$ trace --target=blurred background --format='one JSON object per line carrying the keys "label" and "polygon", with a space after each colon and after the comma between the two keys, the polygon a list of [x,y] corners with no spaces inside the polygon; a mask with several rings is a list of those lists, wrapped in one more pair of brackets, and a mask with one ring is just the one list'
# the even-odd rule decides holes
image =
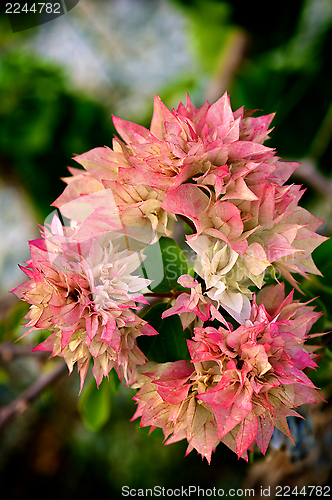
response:
{"label": "blurred background", "polygon": [[[192,485],[208,488],[254,488],[279,486],[330,485],[332,466],[332,347],[330,334],[322,338],[318,370],[309,374],[328,402],[302,409],[306,420],[290,421],[296,448],[276,433],[265,458],[255,453],[247,464],[221,444],[217,447],[210,466],[193,452],[185,458],[185,442],[164,447],[161,434],[156,430],[150,435],[130,419],[134,413],[133,390],[119,386],[112,377],[97,391],[91,378],[79,399],[78,374],[64,375],[55,362],[29,350],[39,339],[32,335],[14,345],[22,333],[22,317],[28,308],[7,292],[25,279],[18,265],[29,258],[28,240],[38,237],[38,224],[42,224],[52,211],[50,205],[62,192],[68,164],[74,166],[73,157],[97,146],[111,145],[114,132],[111,114],[149,127],[154,94],[158,93],[169,108],[176,107],[189,93],[195,105],[200,107],[208,98],[211,104],[228,90],[233,110],[241,107],[260,110],[260,114],[276,113],[269,143],[284,160],[300,161],[302,166],[291,180],[308,188],[300,204],[325,221],[320,231],[328,237],[332,231],[331,137],[332,133],[332,55],[332,2],[328,0],[282,0],[269,6],[235,0],[80,0],[77,6],[63,16],[37,27],[13,33],[5,11],[0,14],[0,403],[7,413],[0,409],[0,481],[2,498],[25,499],[31,496],[81,500],[103,493],[109,498],[121,498],[121,487],[145,488],[157,485],[169,488]],[[315,262],[324,275],[301,284],[308,298],[318,297],[314,304],[325,314],[314,327],[315,332],[332,331],[332,285],[331,242],[326,242],[314,252]],[[27,390],[31,404],[13,408],[13,401]],[[45,391],[38,391],[38,380],[50,376]]]}

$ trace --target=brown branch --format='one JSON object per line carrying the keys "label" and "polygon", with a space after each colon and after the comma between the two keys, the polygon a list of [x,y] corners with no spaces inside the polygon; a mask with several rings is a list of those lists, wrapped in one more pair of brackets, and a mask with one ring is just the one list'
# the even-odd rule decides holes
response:
{"label": "brown branch", "polygon": [[331,103],[325,116],[313,140],[308,153],[308,156],[315,159],[316,162],[318,162],[325,152],[331,140],[332,136],[332,103]]}
{"label": "brown branch", "polygon": [[304,182],[305,184],[313,189],[320,195],[328,201],[331,202],[332,196],[332,184],[331,180],[318,171],[314,161],[310,159],[301,160],[301,165],[292,175],[292,177]]}
{"label": "brown branch", "polygon": [[234,29],[232,34],[228,38],[228,40],[221,53],[217,71],[208,88],[206,94],[206,96],[210,102],[214,102],[222,96],[228,89],[246,54],[249,43],[249,38],[247,33],[240,29]]}
{"label": "brown branch", "polygon": [[157,293],[149,292],[144,294],[145,297],[149,297],[164,298],[168,298],[173,296],[174,294],[173,292],[161,293]]}
{"label": "brown branch", "polygon": [[17,345],[10,342],[5,342],[0,345],[0,361],[2,360],[6,363],[10,363],[14,359],[21,357],[27,357],[25,356],[35,357],[36,359],[45,358],[49,357],[49,353],[44,351],[32,351],[32,346],[28,345]]}
{"label": "brown branch", "polygon": [[175,298],[179,295],[183,293],[191,293],[191,289],[189,288],[185,288],[182,290],[174,290],[170,292],[160,293],[156,293],[152,292],[144,293],[144,297],[148,297],[165,298]]}
{"label": "brown branch", "polygon": [[2,322],[6,318],[12,307],[13,307],[21,301],[14,295],[9,293],[5,293],[0,295],[0,319]]}
{"label": "brown branch", "polygon": [[23,413],[34,400],[48,387],[58,380],[66,371],[67,367],[65,362],[61,361],[56,366],[52,372],[43,375],[19,396],[16,400],[0,409],[0,433],[15,415],[19,413]]}

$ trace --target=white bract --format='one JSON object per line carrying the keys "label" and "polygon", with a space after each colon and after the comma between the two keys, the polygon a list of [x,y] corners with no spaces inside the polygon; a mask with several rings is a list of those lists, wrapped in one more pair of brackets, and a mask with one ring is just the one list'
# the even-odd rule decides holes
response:
{"label": "white bract", "polygon": [[250,282],[241,269],[238,267],[237,262],[239,255],[224,242],[216,238],[200,235],[193,241],[188,242],[189,246],[193,249],[196,254],[196,258],[194,266],[194,271],[206,282],[206,295],[212,300],[218,302],[218,307],[221,306],[235,319],[241,324],[250,314],[250,303],[249,299],[252,295],[248,287]]}

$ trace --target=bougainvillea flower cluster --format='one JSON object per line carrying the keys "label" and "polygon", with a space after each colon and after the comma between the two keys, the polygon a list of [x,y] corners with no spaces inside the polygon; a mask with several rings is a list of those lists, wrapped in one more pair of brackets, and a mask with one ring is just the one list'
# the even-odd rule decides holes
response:
{"label": "bougainvillea flower cluster", "polygon": [[[104,231],[114,227],[114,217],[118,216],[127,233],[139,239],[145,233],[145,242],[151,242],[150,229],[161,235],[171,236],[171,222],[179,216],[190,220],[195,229],[195,234],[187,236],[188,243],[203,250],[197,253],[196,269],[201,269],[200,276],[208,282],[209,294],[236,319],[245,319],[250,304],[242,297],[249,296],[248,286],[253,284],[261,288],[267,268],[280,273],[295,286],[294,272],[307,277],[307,273],[320,274],[311,258],[311,253],[325,238],[315,232],[322,222],[297,205],[304,191],[298,186],[284,184],[299,164],[292,162],[283,162],[274,155],[274,150],[262,144],[268,136],[273,115],[254,118],[240,109],[232,113],[229,97],[226,93],[221,99],[211,106],[207,103],[197,110],[189,98],[186,106],[181,105],[172,112],[156,97],[150,130],[118,118],[114,118],[115,127],[123,140],[114,139],[114,152],[107,148],[98,148],[75,158],[86,170],[72,170],[73,177],[67,179],[68,187],[54,204],[66,215],[72,215],[68,207],[80,197],[86,198],[85,202],[90,203],[91,197],[103,190],[111,190],[113,198],[113,214],[105,214],[99,205],[85,222],[85,226],[91,231]],[[221,272],[211,264],[211,255],[222,242],[227,248],[223,253],[230,254],[226,272]],[[86,226],[89,219],[93,222],[93,226]]]}
{"label": "bougainvillea flower cluster", "polygon": [[[99,147],[74,158],[82,168],[69,168],[72,176],[64,179],[68,186],[54,204],[71,223],[65,228],[56,216],[51,225],[43,227],[40,239],[30,242],[31,258],[23,269],[30,280],[13,291],[31,305],[27,318],[28,333],[34,330],[48,330],[48,337],[34,350],[46,350],[64,358],[71,372],[77,362],[82,387],[91,360],[97,385],[114,367],[119,377],[138,391],[135,397],[137,408],[134,418],[141,417],[141,426],[161,427],[167,444],[184,439],[188,441],[188,452],[194,449],[210,462],[213,450],[222,441],[245,460],[255,444],[264,455],[275,427],[291,438],[286,418],[296,414],[295,407],[318,400],[318,392],[303,370],[315,367],[313,350],[305,346],[312,325],[320,316],[311,305],[293,299],[293,291],[286,297],[283,283],[265,286],[266,276],[283,279],[300,290],[295,274],[308,278],[310,273],[320,274],[311,257],[312,252],[325,238],[316,232],[322,222],[298,205],[303,193],[300,186],[285,183],[300,164],[280,161],[273,149],[263,144],[269,137],[272,115],[256,117],[242,108],[232,112],[229,96],[225,94],[215,103],[196,108],[190,99],[171,112],[156,95],[150,129],[115,117],[113,121],[119,136],[113,140],[113,149]],[[182,347],[171,349],[173,359],[157,360],[168,350],[162,347],[159,354],[140,346],[140,336],[158,346],[167,341],[167,331],[158,342],[163,320],[171,323]],[[186,248],[174,250],[173,236],[182,221]],[[158,263],[152,262],[147,249],[162,242]],[[163,267],[164,279],[156,279],[156,267]],[[192,266],[183,258],[185,250],[192,257]],[[188,353],[175,361],[174,352]],[[160,311],[158,322],[152,321],[156,310]]]}
{"label": "bougainvillea flower cluster", "polygon": [[140,335],[157,335],[156,331],[135,313],[139,303],[148,303],[139,291],[147,286],[150,281],[133,274],[141,262],[138,252],[119,251],[112,241],[104,238],[102,247],[96,238],[78,244],[65,236],[59,220],[55,218],[51,229],[60,229],[58,234],[49,234],[43,238],[30,242],[31,256],[24,271],[31,280],[18,286],[14,291],[20,298],[32,304],[27,316],[29,331],[37,329],[46,329],[54,331],[45,341],[33,350],[52,350],[53,355],[63,356],[71,372],[76,361],[83,385],[90,359],[94,359],[93,373],[98,385],[114,366],[120,378],[131,379],[137,365],[145,363],[145,355],[137,348],[136,337]]}
{"label": "bougainvillea flower cluster", "polygon": [[312,353],[308,352],[303,345],[312,324],[320,315],[311,307],[292,300],[293,292],[285,299],[283,284],[264,288],[253,301],[250,314],[245,324],[235,328],[195,327],[193,339],[188,343],[191,360],[154,365],[148,370],[144,368],[134,387],[141,388],[134,398],[139,405],[134,417],[141,416],[141,425],[162,428],[168,443],[186,438],[189,444],[188,453],[194,448],[209,461],[213,450],[221,440],[241,457],[247,459],[247,450],[252,448],[255,443],[264,455],[275,426],[290,437],[286,416],[297,415],[293,408],[305,403],[318,401],[318,394],[313,384],[303,372],[303,368],[317,366],[312,358]]}

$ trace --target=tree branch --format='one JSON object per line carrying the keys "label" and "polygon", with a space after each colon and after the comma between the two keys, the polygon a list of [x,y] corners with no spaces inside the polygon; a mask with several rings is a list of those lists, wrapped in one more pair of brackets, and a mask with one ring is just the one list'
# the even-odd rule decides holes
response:
{"label": "tree branch", "polygon": [[49,353],[44,351],[32,351],[33,346],[29,345],[17,345],[10,342],[4,342],[0,344],[0,362],[2,358],[2,360],[7,363],[11,362],[14,358],[30,356],[37,359],[49,357]]}
{"label": "tree branch", "polygon": [[14,401],[6,406],[0,409],[0,433],[10,421],[18,413],[23,413],[34,400],[49,386],[58,380],[66,371],[67,367],[64,361],[60,361],[52,372],[43,375],[26,390]]}
{"label": "tree branch", "polygon": [[148,293],[144,293],[144,297],[149,297],[164,298],[168,298],[173,297],[174,293],[172,292],[162,293],[146,292]]}
{"label": "tree branch", "polygon": [[326,200],[331,201],[332,197],[332,184],[331,180],[318,171],[314,161],[308,158],[301,160],[301,165],[291,176],[302,181],[307,185],[314,189],[317,193],[326,199]]}
{"label": "tree branch", "polygon": [[206,93],[206,97],[210,102],[214,102],[218,99],[228,90],[234,76],[238,70],[245,56],[249,43],[249,36],[244,30],[238,29],[234,29],[232,33],[228,38],[227,42],[222,51],[218,65],[217,71],[214,77],[211,81]]}

